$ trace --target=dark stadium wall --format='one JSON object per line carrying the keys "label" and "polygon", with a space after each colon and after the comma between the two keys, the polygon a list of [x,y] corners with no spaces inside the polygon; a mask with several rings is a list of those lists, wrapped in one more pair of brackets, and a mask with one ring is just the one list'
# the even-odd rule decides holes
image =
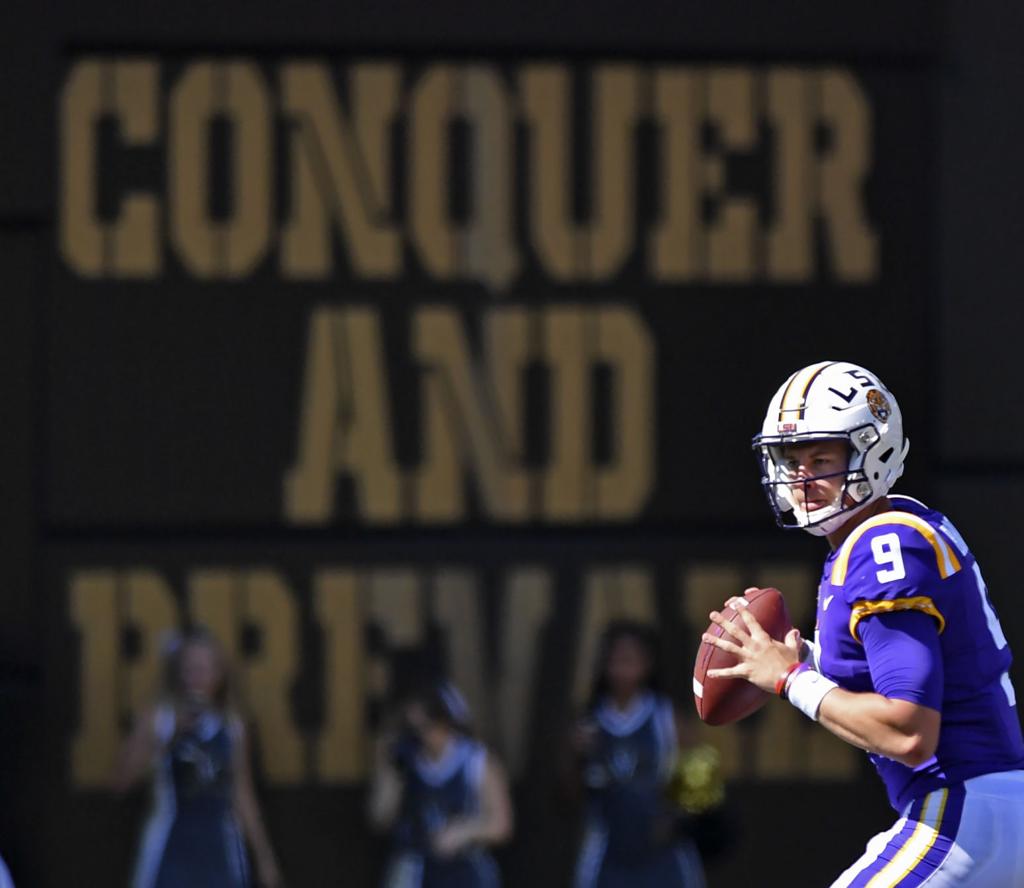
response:
{"label": "dark stadium wall", "polygon": [[[914,444],[904,491],[941,499],[979,552],[1009,635],[1024,645],[1024,609],[1013,604],[1012,529],[989,508],[997,491],[1020,482],[1020,451],[999,431],[982,450],[965,428],[1000,426],[1009,395],[996,390],[978,353],[985,339],[1009,347],[1013,325],[980,328],[979,319],[1017,308],[1006,277],[1020,251],[987,254],[984,307],[963,304],[987,194],[1011,232],[1022,218],[991,168],[1010,157],[989,142],[965,196],[954,172],[976,154],[952,118],[968,113],[983,130],[997,115],[971,99],[991,88],[993,70],[957,79],[983,52],[976,31],[945,41],[938,3],[864,4],[845,12],[721,2],[697,15],[678,4],[652,3],[641,17],[609,2],[490,8],[396,2],[340,11],[322,4],[253,2],[146,8],[134,3],[67,3],[59,14],[26,16],[3,36],[4,115],[23,124],[0,168],[0,238],[6,313],[0,329],[0,566],[0,761],[0,849],[27,886],[125,884],[145,798],[118,801],[103,787],[121,733],[154,686],[162,633],[191,619],[211,624],[229,646],[255,731],[258,779],[269,827],[291,885],[374,885],[382,851],[362,822],[368,748],[390,688],[425,655],[444,663],[468,695],[482,732],[510,765],[520,830],[500,858],[510,886],[567,884],[578,813],[557,796],[555,748],[585,692],[596,640],[607,620],[625,613],[660,625],[673,688],[687,709],[691,660],[708,608],[748,582],[781,586],[802,622],[810,620],[821,548],[772,527],[747,445],[772,392],[792,369],[821,357],[852,358],[876,370],[898,393]],[[889,817],[865,759],[783,707],[770,707],[743,725],[694,733],[719,747],[740,824],[739,853],[712,866],[712,885],[757,883],[760,863],[824,884]],[[1001,384],[1011,393],[1023,374],[994,349]],[[1020,80],[1009,57],[995,66]]]}
{"label": "dark stadium wall", "polygon": [[1018,550],[1022,521],[1016,504],[1024,488],[1024,417],[1018,394],[1024,381],[1018,332],[1023,318],[1019,285],[1024,276],[1024,253],[1018,247],[1024,237],[1024,206],[1013,183],[1024,144],[1024,119],[1005,109],[1018,106],[1024,93],[1024,61],[1014,47],[1024,31],[1024,9],[991,3],[978,7],[956,0],[949,4],[939,106],[940,134],[936,181],[940,210],[934,224],[937,249],[934,292],[939,295],[930,432],[936,442],[934,468],[937,498],[955,519],[984,568],[985,580],[1017,657],[1013,673],[1017,687],[1024,679],[1020,639],[1024,638],[1024,604],[1021,600]]}

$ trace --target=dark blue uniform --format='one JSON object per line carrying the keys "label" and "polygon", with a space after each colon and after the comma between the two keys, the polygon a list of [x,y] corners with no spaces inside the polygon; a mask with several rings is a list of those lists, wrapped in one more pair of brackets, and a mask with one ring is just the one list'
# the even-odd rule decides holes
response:
{"label": "dark blue uniform", "polygon": [[474,816],[479,812],[487,753],[483,744],[461,737],[452,741],[444,756],[438,762],[431,762],[420,753],[411,756],[407,766],[401,807],[394,833],[395,848],[384,881],[384,888],[498,888],[500,881],[497,868],[491,856],[481,847],[471,848],[450,859],[437,858],[432,851],[432,836],[453,820]]}
{"label": "dark blue uniform", "polygon": [[598,732],[585,765],[584,779],[588,792],[587,830],[577,866],[575,888],[696,888],[704,885],[702,869],[693,844],[681,844],[673,837],[671,812],[664,795],[674,765],[677,743],[671,702],[652,693],[643,693],[623,713],[603,702],[593,714]]}
{"label": "dark blue uniform", "polygon": [[144,835],[133,884],[134,888],[245,888],[249,884],[244,847],[233,811],[233,749],[240,729],[213,712],[202,714],[193,729],[176,733],[174,711],[162,707],[156,714],[156,731],[164,750],[156,769],[154,809]]}

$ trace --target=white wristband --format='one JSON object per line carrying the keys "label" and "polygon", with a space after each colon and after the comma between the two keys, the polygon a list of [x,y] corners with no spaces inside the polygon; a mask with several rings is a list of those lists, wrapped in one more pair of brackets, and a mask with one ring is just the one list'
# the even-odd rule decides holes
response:
{"label": "white wristband", "polygon": [[824,697],[839,685],[813,669],[802,669],[793,679],[788,689],[787,695],[789,702],[811,719],[817,721],[819,708]]}

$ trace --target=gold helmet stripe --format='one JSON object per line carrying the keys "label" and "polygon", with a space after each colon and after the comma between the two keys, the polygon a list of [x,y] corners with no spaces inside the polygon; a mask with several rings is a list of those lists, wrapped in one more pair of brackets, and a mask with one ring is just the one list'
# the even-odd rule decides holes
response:
{"label": "gold helmet stripe", "polygon": [[824,370],[838,363],[834,361],[824,361],[807,367],[796,373],[790,378],[780,403],[779,422],[783,422],[787,419],[786,414],[798,413],[796,419],[803,419],[806,406],[806,399],[813,383]]}

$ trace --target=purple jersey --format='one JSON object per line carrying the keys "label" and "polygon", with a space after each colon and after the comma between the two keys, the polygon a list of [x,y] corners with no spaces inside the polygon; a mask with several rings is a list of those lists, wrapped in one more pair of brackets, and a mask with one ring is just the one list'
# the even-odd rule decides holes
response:
{"label": "purple jersey", "polygon": [[928,792],[984,774],[1024,768],[1024,747],[1013,688],[1008,677],[1011,653],[988,597],[981,571],[962,538],[945,516],[908,497],[889,496],[894,509],[863,521],[826,561],[818,598],[816,634],[818,670],[852,692],[875,692],[869,661],[860,637],[861,623],[873,616],[911,611],[931,616],[938,631],[942,662],[934,671],[935,687],[911,702],[940,701],[941,727],[936,756],[914,770],[881,755],[869,755],[884,782],[891,802],[897,811]]}

